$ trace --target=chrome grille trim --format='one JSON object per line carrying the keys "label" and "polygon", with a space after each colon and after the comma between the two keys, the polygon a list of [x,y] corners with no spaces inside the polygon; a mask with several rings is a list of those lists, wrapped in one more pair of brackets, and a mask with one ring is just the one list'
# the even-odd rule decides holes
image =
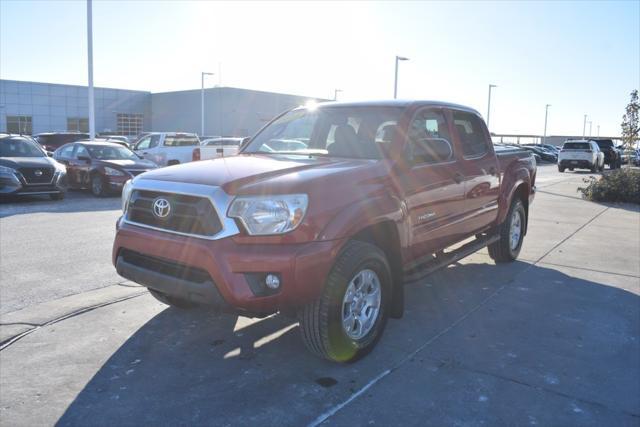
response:
{"label": "chrome grille trim", "polygon": [[128,212],[123,212],[123,222],[134,226],[153,230],[175,235],[197,238],[207,240],[217,240],[239,234],[239,230],[234,220],[225,216],[234,197],[227,194],[220,187],[197,184],[193,184],[164,181],[145,179],[134,179],[132,182],[132,192],[136,190],[156,192],[171,194],[177,194],[198,197],[203,197],[209,199],[218,216],[222,229],[216,234],[212,236],[200,235],[180,232],[156,227],[127,220]]}

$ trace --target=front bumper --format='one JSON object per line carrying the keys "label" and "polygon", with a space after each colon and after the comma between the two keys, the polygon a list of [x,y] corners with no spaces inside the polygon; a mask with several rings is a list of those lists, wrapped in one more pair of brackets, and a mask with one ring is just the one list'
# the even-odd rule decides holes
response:
{"label": "front bumper", "polygon": [[[345,240],[338,240],[291,244],[249,244],[236,242],[233,237],[211,240],[187,237],[142,228],[119,221],[113,248],[113,262],[121,276],[152,289],[191,301],[225,308],[244,314],[263,315],[304,305],[316,299],[321,293],[327,276]],[[281,285],[277,292],[267,294],[257,291],[251,279],[268,273],[280,276]]]}
{"label": "front bumper", "polygon": [[51,183],[43,184],[27,184],[25,180],[21,176],[4,174],[0,175],[0,195],[7,196],[39,195],[58,194],[65,192],[67,187],[67,179],[65,173],[57,172],[54,177]]}

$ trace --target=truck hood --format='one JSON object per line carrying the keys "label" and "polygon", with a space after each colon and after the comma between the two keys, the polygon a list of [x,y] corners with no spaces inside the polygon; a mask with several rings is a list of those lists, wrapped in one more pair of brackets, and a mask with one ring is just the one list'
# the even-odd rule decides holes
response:
{"label": "truck hood", "polygon": [[221,187],[229,194],[235,194],[239,192],[258,193],[265,191],[269,187],[287,190],[299,187],[310,181],[325,178],[331,175],[342,174],[356,168],[370,167],[380,162],[373,160],[328,158],[324,157],[310,157],[300,155],[288,156],[275,156],[250,154],[200,161],[163,168],[148,172],[138,178],[142,180],[154,180],[207,185]]}
{"label": "truck hood", "polygon": [[133,169],[155,169],[157,166],[152,162],[147,160],[141,159],[129,160],[131,159],[125,159],[121,160],[99,160],[95,162],[105,166],[117,166],[121,168],[126,170]]}

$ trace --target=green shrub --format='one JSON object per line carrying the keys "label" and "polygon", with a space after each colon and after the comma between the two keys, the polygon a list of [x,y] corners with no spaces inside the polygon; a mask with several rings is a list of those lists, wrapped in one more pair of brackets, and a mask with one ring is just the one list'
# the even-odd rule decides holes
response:
{"label": "green shrub", "polygon": [[583,180],[588,186],[578,188],[578,192],[582,193],[582,197],[589,200],[600,202],[626,202],[640,204],[640,170],[627,168],[623,168],[602,176],[601,180],[592,176]]}

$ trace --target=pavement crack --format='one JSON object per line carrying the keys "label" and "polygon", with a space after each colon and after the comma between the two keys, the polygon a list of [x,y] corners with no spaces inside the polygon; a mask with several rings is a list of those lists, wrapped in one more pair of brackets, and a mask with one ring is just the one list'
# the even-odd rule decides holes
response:
{"label": "pavement crack", "polygon": [[31,329],[0,342],[0,351],[2,351],[9,347],[21,339],[30,334],[43,327],[49,326],[65,320],[94,310],[100,308],[138,297],[142,295],[146,294],[146,290],[135,294],[109,301],[92,305],[90,306],[75,310],[39,325],[36,325]]}

